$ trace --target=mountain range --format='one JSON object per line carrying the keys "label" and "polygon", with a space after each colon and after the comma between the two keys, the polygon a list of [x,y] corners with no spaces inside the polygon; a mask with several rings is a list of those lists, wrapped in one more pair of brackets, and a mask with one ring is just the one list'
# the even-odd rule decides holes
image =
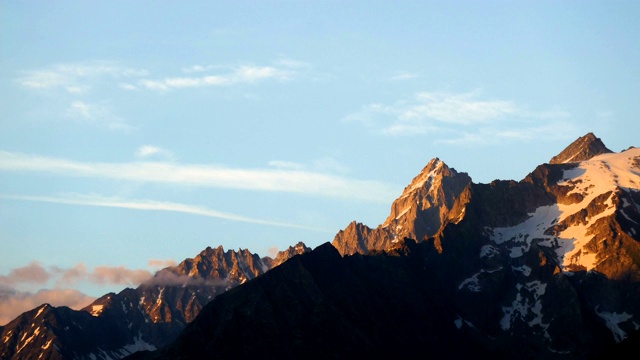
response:
{"label": "mountain range", "polygon": [[618,153],[612,151],[590,132],[520,180],[496,180],[488,184],[474,184],[469,175],[451,167],[434,157],[392,204],[389,218],[375,228],[353,221],[332,240],[311,250],[300,242],[273,259],[261,258],[245,250],[239,252],[208,248],[195,258],[158,272],[152,280],[133,289],[106,295],[80,311],[43,305],[23,314],[2,328],[0,351],[3,359],[185,359],[250,357],[306,358],[391,355],[413,357],[453,358],[477,356],[505,359],[600,359],[640,349],[640,148],[631,147]]}
{"label": "mountain range", "polygon": [[0,359],[119,359],[140,350],[152,350],[165,345],[176,337],[189,322],[193,321],[204,306],[219,294],[248,281],[279,265],[293,256],[311,250],[301,242],[278,253],[275,258],[261,257],[244,249],[226,251],[220,246],[214,249],[209,247],[193,258],[187,259],[176,266],[166,268],[156,273],[154,277],[134,289],[128,288],[118,293],[106,294],[78,312],[65,307],[54,307],[44,304],[19,316],[1,328]]}

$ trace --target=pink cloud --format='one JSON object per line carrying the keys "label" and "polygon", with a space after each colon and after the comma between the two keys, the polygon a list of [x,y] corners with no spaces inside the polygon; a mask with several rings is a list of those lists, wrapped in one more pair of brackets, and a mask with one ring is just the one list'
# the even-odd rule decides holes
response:
{"label": "pink cloud", "polygon": [[52,275],[38,262],[35,261],[23,267],[18,268],[11,270],[9,274],[0,276],[0,284],[10,285],[21,282],[43,284],[50,280]]}
{"label": "pink cloud", "polygon": [[[55,266],[45,268],[38,262],[34,261],[28,265],[11,270],[8,275],[0,275],[0,286],[16,287],[25,290],[21,285],[35,284],[43,286],[54,286],[57,288],[63,288],[76,285],[77,283],[87,282],[99,285],[117,285],[136,286],[151,278],[153,274],[150,270],[142,269],[130,269],[123,266],[98,266],[91,270],[83,263],[79,263],[70,268],[62,268]],[[155,260],[153,259],[149,261],[149,267],[168,266],[176,265],[174,260]]]}
{"label": "pink cloud", "polygon": [[222,279],[206,279],[199,277],[191,277],[187,275],[177,274],[172,272],[168,270],[163,270],[156,273],[154,277],[145,282],[146,284],[150,284],[166,286],[174,286],[178,285],[183,286],[193,286],[191,285],[200,286],[221,286],[226,285],[226,280]]}
{"label": "pink cloud", "polygon": [[88,274],[87,266],[82,263],[77,263],[73,268],[69,269],[57,269],[58,273],[62,274],[60,280],[57,282],[60,284],[68,285],[77,283],[86,279]]}
{"label": "pink cloud", "polygon": [[0,288],[0,325],[5,325],[23,313],[33,309],[43,304],[47,303],[53,306],[67,306],[73,309],[78,310],[88,305],[96,299],[86,295],[75,289],[44,289],[34,293],[18,291],[12,288]]}
{"label": "pink cloud", "polygon": [[148,267],[153,268],[163,268],[167,267],[176,266],[177,264],[175,260],[171,259],[164,260],[162,259],[150,259],[148,262]]}
{"label": "pink cloud", "polygon": [[90,274],[89,279],[93,282],[100,285],[105,284],[137,285],[151,278],[152,276],[151,272],[144,270],[134,270],[119,266],[115,267],[103,266],[99,266],[94,269],[94,271]]}

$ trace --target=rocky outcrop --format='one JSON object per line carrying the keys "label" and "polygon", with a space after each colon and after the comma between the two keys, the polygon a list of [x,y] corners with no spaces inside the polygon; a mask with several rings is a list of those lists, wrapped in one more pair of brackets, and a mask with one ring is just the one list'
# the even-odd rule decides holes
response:
{"label": "rocky outcrop", "polygon": [[601,140],[602,139],[596,137],[593,133],[589,133],[577,139],[559,154],[555,156],[550,160],[550,164],[557,164],[582,161],[590,159],[595,156],[613,152],[607,148]]}
{"label": "rocky outcrop", "polygon": [[411,238],[421,240],[432,237],[439,239],[444,228],[451,223],[456,223],[464,217],[465,207],[469,200],[471,179],[466,173],[459,173],[454,169],[449,167],[438,158],[434,158],[427,165],[411,182],[404,190],[401,196],[392,203],[390,214],[383,224],[374,229],[360,223],[352,222],[348,227],[337,234],[332,243],[341,254],[345,255],[357,253],[366,254],[370,251],[387,249],[396,241],[406,238]]}
{"label": "rocky outcrop", "polygon": [[[312,249],[308,247],[302,242],[298,242],[295,246],[290,246],[286,249],[282,251],[278,252],[275,258],[269,264],[269,269],[280,265],[291,258],[297,255],[303,254],[311,251]],[[267,257],[266,259],[271,260]],[[265,258],[262,259],[265,260]]]}

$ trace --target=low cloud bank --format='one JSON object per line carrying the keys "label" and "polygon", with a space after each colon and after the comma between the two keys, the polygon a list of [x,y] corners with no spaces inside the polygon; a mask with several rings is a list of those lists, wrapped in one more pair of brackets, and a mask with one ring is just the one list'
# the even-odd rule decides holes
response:
{"label": "low cloud bank", "polygon": [[41,290],[35,293],[18,291],[12,287],[0,286],[0,326],[4,326],[23,313],[33,309],[43,304],[47,303],[53,306],[66,306],[75,310],[79,310],[93,302],[96,298],[86,295],[79,291],[74,289],[47,289]]}

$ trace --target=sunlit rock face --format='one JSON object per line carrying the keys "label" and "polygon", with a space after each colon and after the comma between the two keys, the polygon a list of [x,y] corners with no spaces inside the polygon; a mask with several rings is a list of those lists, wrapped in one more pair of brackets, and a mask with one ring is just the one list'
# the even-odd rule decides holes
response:
{"label": "sunlit rock face", "polygon": [[577,139],[559,154],[555,156],[550,160],[550,164],[557,164],[573,162],[578,162],[591,159],[593,157],[602,154],[613,152],[605,146],[603,142],[592,133],[589,133],[584,136]]}
{"label": "sunlit rock face", "polygon": [[471,178],[465,173],[459,173],[435,157],[411,182],[404,190],[400,197],[393,202],[390,214],[383,224],[374,229],[360,223],[352,222],[346,229],[339,232],[332,243],[342,255],[357,253],[366,254],[370,251],[387,249],[395,242],[406,237],[421,240],[431,237],[440,237],[443,229],[450,223],[456,223],[464,217],[465,206],[469,198],[469,188],[471,184]]}

